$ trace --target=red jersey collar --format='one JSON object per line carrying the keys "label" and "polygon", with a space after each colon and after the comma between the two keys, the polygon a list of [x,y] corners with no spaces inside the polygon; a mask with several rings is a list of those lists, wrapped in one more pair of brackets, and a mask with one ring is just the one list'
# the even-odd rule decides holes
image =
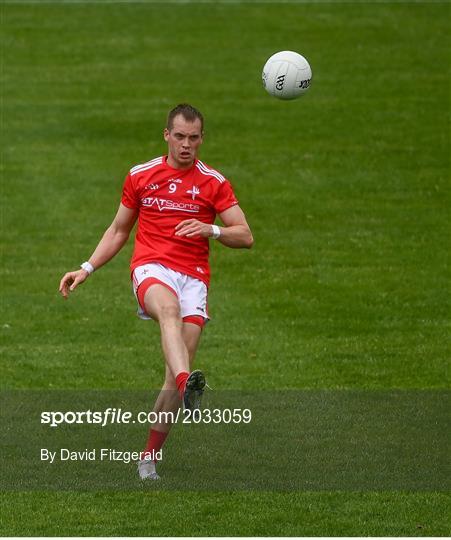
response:
{"label": "red jersey collar", "polygon": [[172,167],[167,163],[168,155],[164,155],[163,158],[163,163],[164,165],[168,170],[180,172],[186,172],[192,170],[196,165],[198,161],[198,157],[197,159],[196,157],[191,167],[185,169],[176,168]]}

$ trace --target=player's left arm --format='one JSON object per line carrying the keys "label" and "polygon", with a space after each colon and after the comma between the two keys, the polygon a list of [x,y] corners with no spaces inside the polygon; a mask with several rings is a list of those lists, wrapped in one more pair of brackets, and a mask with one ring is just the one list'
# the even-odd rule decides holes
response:
{"label": "player's left arm", "polygon": [[[233,248],[251,248],[254,241],[250,228],[247,222],[243,211],[237,204],[220,213],[219,216],[224,226],[220,227],[220,235],[218,239],[223,245]],[[204,237],[211,237],[215,234],[212,224],[204,223],[196,219],[188,219],[180,222],[175,228],[175,235],[190,238],[199,236]]]}
{"label": "player's left arm", "polygon": [[224,226],[219,227],[220,233],[218,240],[220,242],[227,247],[236,248],[251,248],[254,242],[253,236],[243,211],[237,204],[220,213],[219,216]]}

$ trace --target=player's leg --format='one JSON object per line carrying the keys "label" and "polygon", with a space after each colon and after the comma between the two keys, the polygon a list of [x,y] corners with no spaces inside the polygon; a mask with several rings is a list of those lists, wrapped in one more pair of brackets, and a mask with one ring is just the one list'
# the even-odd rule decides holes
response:
{"label": "player's leg", "polygon": [[183,339],[186,347],[188,351],[190,367],[191,370],[194,361],[195,356],[197,349],[199,343],[202,330],[202,325],[196,324],[189,322],[183,322],[182,333]]}
{"label": "player's leg", "polygon": [[[153,411],[158,414],[162,412],[176,414],[180,404],[180,398],[192,409],[198,407],[206,380],[200,371],[188,372],[194,359],[205,318],[196,312],[202,308],[194,307],[206,304],[206,286],[201,287],[200,293],[194,288],[194,294],[187,294],[186,287],[181,287],[181,282],[186,284],[187,279],[176,275],[171,271],[160,266],[155,266],[142,272],[139,279],[134,279],[137,298],[143,312],[160,323],[161,340],[166,362],[165,382],[155,404]],[[153,458],[162,447],[172,425],[171,415],[160,416],[159,422],[154,423],[150,429],[144,457],[147,453],[148,460],[141,460],[137,466],[141,479],[158,479]],[[188,322],[182,322],[181,313],[188,314],[183,318]]]}
{"label": "player's leg", "polygon": [[[187,380],[183,397],[183,404],[185,408],[193,411],[200,408],[201,400],[206,382],[203,372],[199,370],[193,370],[190,374]],[[184,340],[190,355],[190,359],[193,359],[196,352],[199,339],[205,320],[203,317],[199,316],[184,317],[183,332]],[[186,319],[193,319],[202,322],[186,322]],[[190,368],[192,365],[192,361],[190,361]]]}
{"label": "player's leg", "polygon": [[[202,372],[198,370],[189,373],[190,365],[190,355],[184,339],[188,340],[190,347],[196,346],[200,332],[196,327],[204,323],[204,317],[197,315],[190,315],[188,323],[182,323],[181,312],[184,308],[184,297],[180,303],[178,296],[164,285],[155,283],[146,290],[143,299],[145,309],[149,316],[157,320],[160,325],[162,347],[166,362],[175,380],[180,397],[184,402],[184,407],[193,410],[199,407],[205,384],[205,378]],[[188,325],[184,331],[184,324]],[[195,345],[190,345],[192,340]]]}
{"label": "player's leg", "polygon": [[[165,380],[164,384],[156,401],[153,410],[157,414],[162,411],[167,412],[171,412],[175,415],[180,405],[180,401],[176,381],[170,369],[166,366]],[[195,353],[196,353],[201,333],[201,327],[195,324],[189,323],[183,323],[182,334],[184,342],[189,356],[190,370],[194,362]],[[168,433],[171,427],[170,415],[167,422],[160,422],[152,424],[152,429],[165,433]]]}
{"label": "player's leg", "polygon": [[[172,373],[167,364],[166,365],[165,382],[158,396],[153,409],[154,413],[169,412],[175,416],[180,405],[180,399],[175,378]],[[144,455],[155,456],[156,452],[160,451],[172,426],[171,416],[167,415],[165,419],[161,418],[159,422],[155,422],[150,429]],[[190,323],[183,323],[182,334],[185,345],[188,351],[190,366],[192,366],[202,330],[200,326]],[[149,479],[158,480],[159,476],[156,472],[156,465],[154,460],[141,460],[138,465],[139,476],[144,480]]]}
{"label": "player's leg", "polygon": [[183,339],[183,323],[180,312],[180,306],[178,298],[170,291],[162,285],[154,284],[147,289],[144,298],[144,306],[146,311],[153,319],[157,320],[160,326],[161,336],[161,343],[167,366],[175,379],[180,373],[189,371],[189,355],[188,350]]}

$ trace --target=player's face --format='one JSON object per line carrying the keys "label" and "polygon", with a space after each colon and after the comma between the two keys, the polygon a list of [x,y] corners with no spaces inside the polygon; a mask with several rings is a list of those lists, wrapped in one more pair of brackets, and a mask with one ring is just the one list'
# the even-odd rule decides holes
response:
{"label": "player's face", "polygon": [[197,119],[193,122],[186,121],[182,115],[178,115],[174,118],[171,130],[164,129],[164,138],[168,145],[168,164],[175,168],[187,168],[191,167],[197,155],[199,147],[202,143],[201,121]]}

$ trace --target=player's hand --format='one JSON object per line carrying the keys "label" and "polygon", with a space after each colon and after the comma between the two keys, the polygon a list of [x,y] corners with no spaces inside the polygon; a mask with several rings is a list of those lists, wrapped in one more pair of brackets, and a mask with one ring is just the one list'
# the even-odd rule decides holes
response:
{"label": "player's hand", "polygon": [[199,221],[195,219],[188,219],[180,222],[175,228],[175,236],[185,237],[189,238],[198,237],[211,237],[213,233],[212,226],[211,224],[204,223]]}
{"label": "player's hand", "polygon": [[79,270],[71,272],[66,273],[63,277],[60,282],[59,291],[64,298],[68,298],[69,292],[72,292],[77,286],[85,281],[89,275],[87,271],[83,269],[79,269]]}

